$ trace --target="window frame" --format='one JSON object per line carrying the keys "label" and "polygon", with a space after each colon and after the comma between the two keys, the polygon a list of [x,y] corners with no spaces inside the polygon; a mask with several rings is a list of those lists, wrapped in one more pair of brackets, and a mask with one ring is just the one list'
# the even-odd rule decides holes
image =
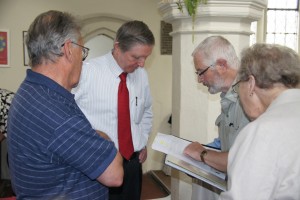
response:
{"label": "window frame", "polygon": [[[264,29],[265,29],[264,34],[264,41],[267,42],[267,35],[270,34],[276,35],[276,33],[281,33],[276,31],[274,32],[268,32],[267,28],[268,18],[268,11],[289,11],[298,12],[298,27],[297,32],[294,33],[284,32],[280,34],[296,34],[297,42],[298,43],[295,48],[297,48],[293,50],[299,51],[299,34],[300,26],[299,22],[300,22],[299,3],[299,0],[297,0],[297,3],[296,8],[270,8],[269,5],[267,7],[265,13],[265,17],[266,15],[264,22],[265,20],[265,24]],[[286,42],[285,43],[286,45]]]}
{"label": "window frame", "polygon": [[[254,33],[250,35],[249,40],[249,44],[250,46],[254,44],[255,43],[263,43],[267,41],[267,11],[271,9],[276,9],[274,8],[268,8],[268,5],[264,10],[263,15],[261,19],[257,21],[253,21],[252,23],[258,22],[257,23],[256,27],[253,28],[252,24],[251,23],[250,30]],[[295,11],[296,10],[298,13],[298,24],[297,41],[298,39],[297,49],[295,49],[300,55],[300,9],[300,0],[297,0],[297,9],[286,9],[287,10],[291,10]],[[282,8],[275,8],[278,10],[282,10]]]}

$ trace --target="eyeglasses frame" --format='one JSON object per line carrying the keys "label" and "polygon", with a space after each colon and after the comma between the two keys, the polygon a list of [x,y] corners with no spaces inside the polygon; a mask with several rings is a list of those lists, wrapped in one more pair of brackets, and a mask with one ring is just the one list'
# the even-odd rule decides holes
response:
{"label": "eyeglasses frame", "polygon": [[202,76],[206,71],[208,71],[209,68],[214,66],[214,64],[212,64],[210,65],[204,69],[204,70],[200,72],[201,71],[196,71],[195,74],[199,76],[198,77]]}
{"label": "eyeglasses frame", "polygon": [[242,80],[242,79],[238,81],[233,85],[232,84],[232,88],[233,92],[238,94],[238,90],[239,88],[238,87],[241,82],[245,82],[249,80],[249,78],[245,80]]}
{"label": "eyeglasses frame", "polygon": [[71,43],[76,45],[82,48],[83,56],[82,57],[82,61],[83,61],[87,58],[88,54],[88,53],[90,49],[84,46],[78,44],[72,41],[71,42]]}
{"label": "eyeglasses frame", "polygon": [[[72,41],[71,42],[71,43],[76,45],[82,48],[82,54],[83,52],[82,57],[82,61],[84,61],[87,57],[90,49],[84,46],[78,44]],[[63,43],[61,47],[62,47],[66,44],[64,42],[64,45]]]}

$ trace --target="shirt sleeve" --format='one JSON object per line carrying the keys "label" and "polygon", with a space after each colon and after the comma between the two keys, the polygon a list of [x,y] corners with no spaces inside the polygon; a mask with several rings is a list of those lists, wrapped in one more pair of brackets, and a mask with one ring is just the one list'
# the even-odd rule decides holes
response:
{"label": "shirt sleeve", "polygon": [[81,116],[76,116],[67,120],[60,126],[56,129],[54,134],[48,146],[49,150],[53,153],[52,162],[65,163],[81,171],[85,174],[92,179],[95,179],[101,175],[114,159],[116,155],[117,151],[114,145],[114,143],[104,139],[97,134],[95,130],[93,130],[87,119]]}
{"label": "shirt sleeve", "polygon": [[213,147],[219,149],[221,149],[221,143],[219,138],[215,138],[213,142],[207,144],[207,146]]}

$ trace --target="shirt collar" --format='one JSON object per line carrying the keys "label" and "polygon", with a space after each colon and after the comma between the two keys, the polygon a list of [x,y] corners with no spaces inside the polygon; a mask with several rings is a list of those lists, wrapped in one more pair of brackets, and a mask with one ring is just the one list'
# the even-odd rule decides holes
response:
{"label": "shirt collar", "polygon": [[112,72],[117,79],[122,72],[123,74],[123,71],[121,67],[120,67],[115,59],[112,54],[112,51],[108,53],[108,57],[110,64],[109,66]]}
{"label": "shirt collar", "polygon": [[[225,93],[226,92],[222,92],[220,96],[221,98],[221,107],[223,111],[223,112],[227,114],[230,106],[232,103],[236,103],[239,100],[238,95],[238,94],[233,91],[232,86],[230,86],[229,90]],[[236,79],[234,80],[232,85],[234,85],[236,83]]]}
{"label": "shirt collar", "polygon": [[47,87],[52,90],[60,94],[66,98],[70,100],[72,100],[74,99],[74,95],[56,82],[51,79],[50,78],[39,73],[35,72],[30,69],[27,69],[27,75],[25,79],[25,81],[26,81],[40,85]]}

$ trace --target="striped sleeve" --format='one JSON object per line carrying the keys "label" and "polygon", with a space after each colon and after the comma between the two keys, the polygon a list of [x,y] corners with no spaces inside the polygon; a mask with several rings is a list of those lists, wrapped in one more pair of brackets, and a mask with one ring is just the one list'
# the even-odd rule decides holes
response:
{"label": "striped sleeve", "polygon": [[87,123],[87,119],[80,116],[74,116],[67,120],[58,127],[55,131],[53,136],[50,140],[48,147],[53,154],[51,162],[65,162],[81,171],[85,174],[92,179],[95,179],[103,173],[107,167],[108,167],[115,157],[117,152],[114,146],[114,143],[106,140],[102,138],[94,131],[89,123]]}

